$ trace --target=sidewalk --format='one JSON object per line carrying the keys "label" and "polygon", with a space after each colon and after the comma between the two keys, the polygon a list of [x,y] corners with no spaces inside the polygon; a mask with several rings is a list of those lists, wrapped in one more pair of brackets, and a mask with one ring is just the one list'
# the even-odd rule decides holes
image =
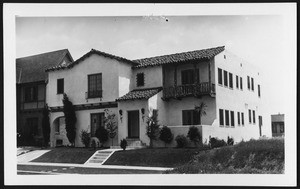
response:
{"label": "sidewalk", "polygon": [[18,156],[17,158],[17,162],[20,163],[26,163],[31,161],[39,157],[50,150],[33,150],[35,151],[31,151]]}
{"label": "sidewalk", "polygon": [[83,164],[79,164],[63,163],[49,163],[31,162],[18,162],[18,165],[28,165],[45,166],[58,166],[75,167],[91,168],[108,169],[121,169],[138,170],[144,170],[161,171],[171,170],[174,168],[157,167],[153,167],[135,166],[128,166],[110,165],[103,165],[95,166]]}

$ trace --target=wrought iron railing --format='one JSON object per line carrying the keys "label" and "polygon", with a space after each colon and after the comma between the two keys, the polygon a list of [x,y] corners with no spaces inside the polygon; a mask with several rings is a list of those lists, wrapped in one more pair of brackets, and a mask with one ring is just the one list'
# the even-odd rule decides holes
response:
{"label": "wrought iron railing", "polygon": [[90,91],[86,92],[86,98],[102,98],[102,96],[103,90],[96,90],[94,91]]}
{"label": "wrought iron railing", "polygon": [[193,96],[198,97],[207,94],[214,94],[215,92],[215,85],[208,82],[203,82],[205,83],[192,84],[182,85],[167,87],[163,88],[163,97],[164,99],[175,98],[179,98],[187,96]]}

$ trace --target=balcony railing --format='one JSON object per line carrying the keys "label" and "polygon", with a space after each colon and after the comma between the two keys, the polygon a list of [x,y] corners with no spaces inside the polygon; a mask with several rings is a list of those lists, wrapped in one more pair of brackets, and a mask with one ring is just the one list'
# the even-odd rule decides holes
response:
{"label": "balcony railing", "polygon": [[200,97],[200,96],[208,94],[215,94],[215,85],[208,82],[203,82],[205,83],[194,84],[190,84],[184,85],[174,86],[163,88],[163,98],[166,99],[175,98],[180,98],[190,96]]}
{"label": "balcony railing", "polygon": [[102,98],[102,94],[103,90],[96,90],[94,91],[90,91],[86,92],[86,98]]}

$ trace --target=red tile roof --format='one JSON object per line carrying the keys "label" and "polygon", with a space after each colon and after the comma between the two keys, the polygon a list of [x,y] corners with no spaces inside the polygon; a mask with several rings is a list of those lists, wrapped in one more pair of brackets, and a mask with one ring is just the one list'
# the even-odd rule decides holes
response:
{"label": "red tile roof", "polygon": [[73,61],[73,59],[68,50],[69,49],[64,49],[62,50],[54,51],[26,57],[18,58],[16,60],[16,82],[19,83],[25,83],[41,81],[45,81],[48,77],[48,73],[45,72],[46,68],[56,66],[62,63],[65,57],[69,56],[70,61]]}
{"label": "red tile roof", "polygon": [[165,64],[176,63],[194,60],[202,60],[209,59],[215,56],[221,52],[224,51],[225,46],[221,46],[219,47],[205,49],[193,51],[179,53],[161,56],[159,56],[148,58],[133,60],[135,62],[139,64],[133,68],[138,68],[152,66],[156,66]]}
{"label": "red tile roof", "polygon": [[69,64],[65,65],[60,65],[48,68],[46,71],[53,71],[63,69],[69,69],[76,65],[77,64],[81,62],[93,54],[98,54],[98,55],[114,59],[124,62],[128,63],[134,66],[139,64],[137,63],[132,61],[124,58],[122,57],[117,56],[100,51],[94,49],[90,49],[92,50],[90,51],[75,61]]}
{"label": "red tile roof", "polygon": [[162,90],[162,87],[156,87],[158,88],[153,88],[139,89],[135,89],[131,91],[125,95],[115,100],[118,101],[134,100],[136,99],[148,99],[156,94]]}

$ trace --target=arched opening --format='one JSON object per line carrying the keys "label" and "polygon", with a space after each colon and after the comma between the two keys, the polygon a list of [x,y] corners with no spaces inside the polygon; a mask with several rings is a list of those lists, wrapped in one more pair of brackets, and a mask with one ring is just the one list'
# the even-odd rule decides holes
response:
{"label": "arched opening", "polygon": [[53,127],[52,127],[54,135],[54,142],[53,140],[54,146],[62,146],[67,144],[68,142],[66,135],[65,124],[65,117],[62,117],[64,116],[56,118],[53,122]]}

